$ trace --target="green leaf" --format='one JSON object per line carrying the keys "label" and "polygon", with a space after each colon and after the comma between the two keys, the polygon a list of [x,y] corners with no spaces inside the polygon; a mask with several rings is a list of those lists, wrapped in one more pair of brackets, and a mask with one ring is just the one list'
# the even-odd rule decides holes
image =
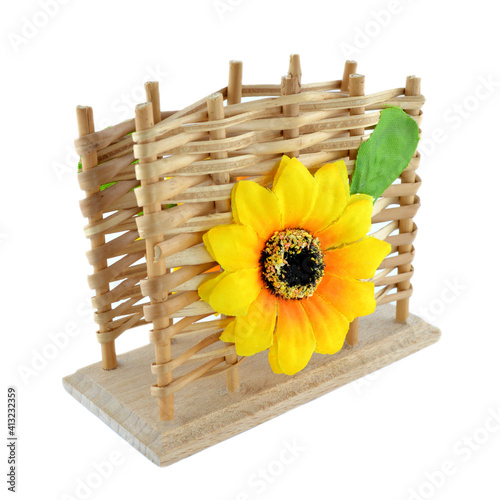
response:
{"label": "green leaf", "polygon": [[371,195],[375,202],[383,193],[399,176],[408,165],[416,149],[419,139],[418,124],[400,108],[392,107],[382,110],[380,119],[369,139],[361,144],[358,153],[351,185],[351,194],[360,193]]}

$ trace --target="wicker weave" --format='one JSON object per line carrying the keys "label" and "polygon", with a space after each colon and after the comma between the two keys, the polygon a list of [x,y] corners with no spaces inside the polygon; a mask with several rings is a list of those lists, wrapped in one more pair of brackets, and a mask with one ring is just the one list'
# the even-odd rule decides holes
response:
{"label": "wicker weave", "polygon": [[[180,111],[159,113],[159,98],[138,109],[136,119],[93,133],[91,108],[83,108],[90,124],[87,132],[75,141],[84,168],[77,178],[87,197],[81,202],[82,214],[90,220],[84,231],[93,244],[87,256],[95,271],[88,283],[96,292],[93,302],[99,327],[98,341],[110,347],[124,331],[146,323],[154,324],[149,338],[156,348],[156,359],[151,368],[158,381],[151,393],[172,409],[164,412],[160,400],[160,419],[173,418],[173,392],[201,377],[227,372],[228,387],[237,388],[238,359],[233,345],[226,345],[217,339],[230,318],[209,318],[213,313],[210,306],[199,299],[197,287],[219,270],[202,243],[202,234],[213,226],[232,222],[230,196],[233,186],[243,177],[266,187],[270,185],[282,154],[295,155],[312,173],[324,164],[343,158],[351,175],[358,147],[378,122],[381,108],[398,105],[420,124],[424,99],[419,93],[419,80],[409,76],[406,86],[364,96],[364,77],[355,74],[355,63],[347,61],[343,80],[301,85],[298,60],[295,56],[281,85],[240,85],[241,66],[233,63],[228,87]],[[419,207],[420,178],[415,173],[421,159],[417,152],[399,181],[390,186],[374,205],[372,234],[392,244],[392,252],[382,263],[374,279],[377,305],[397,301],[401,309],[398,319],[404,319],[411,294],[413,244],[417,229],[412,220]],[[170,343],[173,336],[185,344],[184,354],[174,359],[169,359]],[[241,103],[240,96],[258,98]],[[117,183],[103,190],[99,187],[110,182]]]}

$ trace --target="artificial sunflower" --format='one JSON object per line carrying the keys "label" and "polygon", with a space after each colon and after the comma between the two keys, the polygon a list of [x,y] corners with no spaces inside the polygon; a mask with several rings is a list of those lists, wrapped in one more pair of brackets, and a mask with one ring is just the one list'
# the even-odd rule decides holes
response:
{"label": "artificial sunflower", "polygon": [[250,181],[239,181],[232,190],[233,224],[214,227],[203,236],[208,251],[225,271],[199,286],[199,295],[216,311],[235,318],[222,333],[221,340],[234,343],[238,354],[246,357],[269,348],[269,362],[274,372],[291,375],[305,368],[313,353],[333,354],[342,348],[350,323],[354,318],[372,313],[375,309],[374,284],[366,280],[372,277],[391,247],[388,243],[366,235],[370,228],[373,203],[372,195],[350,194],[347,171],[344,161],[324,165],[313,175],[296,158],[283,157],[270,190]]}

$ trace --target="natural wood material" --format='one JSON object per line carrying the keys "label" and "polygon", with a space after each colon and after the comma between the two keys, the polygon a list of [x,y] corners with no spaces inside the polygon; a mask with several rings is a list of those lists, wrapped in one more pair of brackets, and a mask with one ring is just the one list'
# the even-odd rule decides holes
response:
{"label": "natural wood material", "polygon": [[[160,234],[152,235],[146,239],[146,248],[147,272],[148,278],[153,278],[162,276],[166,274],[166,268],[164,260],[154,261],[155,245],[163,241],[163,236]],[[153,104],[149,102],[147,103],[138,105],[136,109],[136,129],[139,131],[148,129],[154,125]],[[173,394],[159,398],[159,420],[172,420],[174,416],[174,400]],[[171,350],[169,342],[155,345],[155,358],[157,364],[165,363],[171,361]],[[151,301],[151,308],[158,304],[163,305],[167,300],[168,296],[168,292],[160,291],[157,293],[152,293],[150,297]],[[170,325],[170,317],[166,315],[153,320],[153,329],[164,329]],[[144,206],[144,212],[145,216],[152,215],[162,210],[159,201],[151,204]],[[157,375],[157,385],[161,387],[167,385],[172,379],[171,373],[163,373]],[[160,180],[157,178],[150,178],[141,181],[141,186],[145,187],[156,183]],[[155,155],[149,158],[144,158],[139,161],[142,163],[146,163],[157,160]]]}
{"label": "natural wood material", "polygon": [[[394,306],[388,305],[378,308],[374,314],[359,320],[363,332],[358,347],[345,346],[340,352],[332,356],[315,355],[305,369],[292,377],[272,374],[265,352],[245,359],[239,370],[242,382],[238,393],[228,394],[220,377],[205,378],[185,386],[176,396],[177,418],[173,421],[163,422],[157,420],[157,408],[154,398],[149,397],[150,385],[148,365],[153,355],[153,346],[146,346],[119,356],[119,369],[112,372],[103,372],[98,364],[83,368],[63,380],[64,387],[70,394],[144,455],[158,466],[169,465],[284,413],[383,367],[436,342],[440,335],[440,331],[412,314],[404,324],[394,321]],[[173,345],[173,359],[184,351],[181,341]]]}
{"label": "natural wood material", "polygon": [[[236,352],[228,354],[224,359],[227,365],[234,366],[226,372],[226,377],[227,387],[229,392],[236,392],[239,386],[238,359]],[[208,119],[212,121],[224,119],[224,111],[222,94],[218,93],[207,98]],[[228,172],[216,173],[212,175],[214,185],[228,184],[230,181],[230,176]],[[215,201],[215,210],[219,213],[229,212],[231,208],[229,199]],[[226,129],[217,129],[210,131],[210,139],[215,140],[226,139]],[[214,152],[210,154],[210,158],[216,160],[222,160],[228,158],[228,152]],[[232,75],[230,70],[230,83],[231,87],[238,86],[238,70],[232,70],[237,73]],[[239,91],[231,91],[232,99],[238,100]],[[226,347],[232,344],[226,343]]]}
{"label": "natural wood material", "polygon": [[[149,82],[145,85],[148,104],[139,108],[139,114],[153,114],[139,126],[133,119],[98,132],[87,126],[75,143],[85,167],[78,178],[80,187],[87,192],[80,209],[89,222],[83,230],[93,246],[86,256],[95,270],[89,278],[89,286],[97,292],[92,301],[99,330],[96,337],[102,345],[111,344],[123,333],[140,325],[153,323],[149,338],[155,347],[152,371],[157,383],[149,391],[159,399],[161,418],[172,418],[172,394],[178,390],[182,403],[182,393],[198,383],[198,379],[226,373],[228,388],[236,389],[240,363],[233,346],[215,342],[211,336],[225,326],[231,318],[206,319],[215,311],[197,295],[198,286],[220,270],[202,242],[202,235],[213,226],[232,223],[231,191],[244,178],[270,188],[282,153],[297,156],[313,175],[322,165],[341,159],[345,161],[349,175],[353,174],[358,148],[378,122],[383,108],[399,105],[420,126],[422,118],[421,108],[425,100],[411,78],[405,88],[394,88],[370,94],[364,93],[364,77],[357,74],[357,62],[346,61],[342,80],[303,83],[299,55],[291,54],[287,74],[280,84],[242,85],[242,62],[230,61],[228,86],[177,111],[161,111],[158,82]],[[392,184],[372,208],[373,235],[391,244],[391,252],[380,265],[373,279],[377,308],[392,301],[398,303],[398,318],[406,317],[412,289],[414,243],[417,232],[413,219],[420,206],[418,192],[421,182],[415,171],[419,167],[420,157],[417,152],[401,177],[402,182]],[[366,335],[362,327],[359,331],[355,319],[346,340],[354,345]],[[171,355],[170,342],[182,341],[183,349]]]}
{"label": "natural wood material", "polygon": [[[365,76],[354,73],[348,75],[348,90],[350,96],[363,96],[365,93]],[[356,317],[350,324],[348,333],[346,337],[346,340],[349,345],[354,346],[358,344],[359,340],[359,321]],[[349,135],[352,137],[364,136],[364,127],[360,128],[349,129]],[[364,108],[360,107],[361,108],[354,108],[350,110],[350,115],[355,116],[364,115]],[[349,159],[355,161],[357,156],[357,150],[349,150]],[[358,65],[352,61],[348,61],[345,66],[345,70],[349,69],[352,65],[354,67]],[[352,175],[349,179],[352,180]]]}
{"label": "natural wood material", "polygon": [[[405,94],[409,96],[416,96],[420,95],[420,79],[413,76],[408,76],[406,83]],[[404,321],[408,318],[409,312],[409,298],[397,301],[397,306],[396,317],[398,321]],[[412,216],[399,221],[399,234],[412,233],[414,224]],[[405,170],[401,176],[401,183],[412,184],[416,182],[416,175],[415,170]],[[412,194],[400,197],[400,203],[401,207],[412,206],[415,201],[415,196]],[[399,292],[407,291],[412,287],[409,279],[404,281],[399,282],[397,286]],[[413,269],[410,261],[399,266],[398,271],[401,274],[408,273]],[[412,251],[412,244],[406,244],[398,247],[399,254],[404,254]],[[420,110],[409,110],[407,114],[414,115],[418,115]]]}
{"label": "natural wood material", "polygon": [[[77,121],[80,138],[95,133],[92,107],[77,106]],[[111,370],[116,368],[116,353],[114,340],[101,343],[102,363],[103,370]],[[97,152],[93,151],[81,155],[82,172],[90,171],[98,165],[98,161]],[[104,234],[96,234],[90,238],[92,250],[99,248],[106,244]],[[99,224],[103,219],[103,215],[102,211],[95,210],[92,214],[88,214],[89,224]],[[94,273],[99,273],[106,269],[107,265],[107,259],[93,261],[93,267]],[[100,186],[90,187],[85,191],[86,200],[92,199],[100,193]],[[96,297],[109,293],[109,283],[103,283],[100,287],[96,287]],[[98,314],[106,313],[111,310],[111,304],[104,304],[96,310]],[[110,331],[109,325],[104,323],[99,325],[99,333],[104,334]]]}
{"label": "natural wood material", "polygon": [[235,104],[241,102],[242,94],[242,77],[243,65],[242,61],[230,60],[229,73],[228,89],[227,100],[228,104]]}

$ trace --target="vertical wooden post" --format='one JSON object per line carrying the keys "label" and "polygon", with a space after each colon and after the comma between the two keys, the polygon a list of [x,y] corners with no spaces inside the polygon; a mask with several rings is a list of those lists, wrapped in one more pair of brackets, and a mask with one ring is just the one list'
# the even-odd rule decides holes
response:
{"label": "vertical wooden post", "polygon": [[[349,95],[352,97],[365,95],[365,77],[366,76],[354,73],[349,75],[349,86],[348,84]],[[358,345],[359,333],[359,319],[355,318],[351,323],[346,338],[347,343],[352,346]],[[364,136],[364,128],[350,129],[350,137]],[[350,109],[350,115],[352,116],[364,114],[365,110],[364,107]],[[357,155],[357,149],[349,150],[349,160],[355,160]],[[353,61],[349,61],[345,64],[347,69],[349,62],[351,67],[358,65]]]}
{"label": "vertical wooden post", "polygon": [[[224,118],[223,95],[218,92],[207,97],[208,116],[209,120],[219,120]],[[226,373],[226,382],[228,391],[233,392],[237,391],[239,384],[239,375],[238,367],[231,368]],[[230,182],[230,176],[229,172],[211,174],[215,185],[226,184]],[[215,201],[216,212],[227,212],[231,209],[229,200],[223,200]],[[210,130],[210,139],[214,140],[227,138],[225,129]],[[236,353],[224,357],[226,364],[233,365],[237,363],[238,357]],[[210,159],[224,159],[228,157],[228,152],[215,152],[210,154]],[[225,345],[232,345],[227,343]]]}
{"label": "vertical wooden post", "polygon": [[[79,135],[81,137],[89,134],[95,132],[93,115],[93,111],[91,107],[83,106],[78,106],[76,110]],[[103,370],[111,370],[117,367],[115,344],[114,340],[109,342],[101,343],[102,363]],[[88,170],[98,165],[98,159],[97,150],[81,157],[82,169],[84,171]],[[90,238],[91,248],[95,249],[105,244],[105,235],[101,233]],[[93,265],[94,274],[102,270],[107,267],[107,258]],[[96,289],[96,297],[109,292],[109,284],[106,284]],[[103,219],[103,214],[101,212],[89,217],[89,223],[93,223]],[[100,187],[96,187],[85,191],[86,199],[100,191]],[[105,324],[99,324],[99,333],[104,333],[110,331],[109,327]],[[107,312],[111,310],[111,304],[97,309],[98,314]]]}
{"label": "vertical wooden post", "polygon": [[[163,235],[159,234],[146,239],[146,248],[147,274],[148,278],[152,278],[164,275],[166,271],[165,259],[161,259],[155,262],[155,245],[163,241]],[[154,125],[154,121],[153,102],[146,103],[137,105],[135,113],[136,127],[137,131],[147,130]],[[172,420],[174,416],[174,399],[173,394],[159,398],[159,418],[161,421],[168,420]],[[155,360],[158,365],[171,361],[171,349],[170,338],[160,343],[155,343]],[[172,380],[172,372],[157,375],[157,384],[159,388],[168,385]],[[153,321],[153,330],[160,330],[169,326],[170,319],[168,316],[157,319]],[[143,207],[144,215],[153,214],[161,211],[161,205],[160,201]],[[164,302],[168,299],[168,293],[162,292],[150,296],[151,305]],[[141,181],[141,185],[144,186],[159,182],[159,178],[149,178]],[[149,163],[157,160],[156,155],[143,159],[139,159],[140,163]],[[140,144],[151,142],[151,140],[147,140],[139,143]]]}
{"label": "vertical wooden post", "polygon": [[[292,54],[290,58],[288,75],[282,77],[281,84],[281,95],[289,95],[296,94],[301,92],[301,71],[300,58],[298,54]],[[300,104],[291,104],[283,106],[283,116],[288,117],[298,117],[300,110]],[[286,140],[295,138],[299,136],[299,128],[293,129],[283,130],[283,139]],[[297,150],[286,153],[289,157],[298,157],[301,151]]]}
{"label": "vertical wooden post", "polygon": [[154,124],[158,123],[161,119],[160,97],[159,94],[159,83],[157,82],[149,81],[145,83],[146,101],[152,103],[153,111],[153,118]]}
{"label": "vertical wooden post", "polygon": [[357,70],[357,62],[353,60],[347,60],[345,63],[344,70],[341,87],[341,92],[349,92],[349,79],[350,75],[355,74]]}
{"label": "vertical wooden post", "polygon": [[[161,110],[159,90],[159,82],[155,81],[149,81],[144,84],[145,88],[146,98],[146,102],[151,102],[153,109],[153,117],[154,125],[161,121]],[[173,323],[173,318],[169,320],[170,327]],[[166,268],[165,273],[170,273],[170,269]],[[163,155],[158,155],[159,160]]]}
{"label": "vertical wooden post", "polygon": [[231,60],[229,67],[228,93],[227,102],[229,105],[234,104],[241,103],[242,93],[242,73],[243,65],[242,61]]}
{"label": "vertical wooden post", "polygon": [[[409,298],[405,298],[397,301],[396,308],[396,321],[405,322],[409,315]],[[414,76],[408,76],[406,82],[405,95],[410,96],[416,96],[420,95],[420,87],[421,79]],[[412,219],[404,219],[399,221],[399,233],[412,233],[414,224]],[[415,170],[405,170],[401,175],[401,183],[414,183],[416,180],[416,174]],[[400,196],[400,206],[410,205],[414,203],[414,195]],[[397,290],[400,291],[408,290],[410,287],[410,280],[406,280],[397,284]],[[412,249],[412,244],[398,246],[398,254],[410,253]],[[403,273],[411,271],[411,263],[398,266],[398,273]],[[419,114],[419,110],[409,110],[406,112],[410,115],[415,116]]]}

